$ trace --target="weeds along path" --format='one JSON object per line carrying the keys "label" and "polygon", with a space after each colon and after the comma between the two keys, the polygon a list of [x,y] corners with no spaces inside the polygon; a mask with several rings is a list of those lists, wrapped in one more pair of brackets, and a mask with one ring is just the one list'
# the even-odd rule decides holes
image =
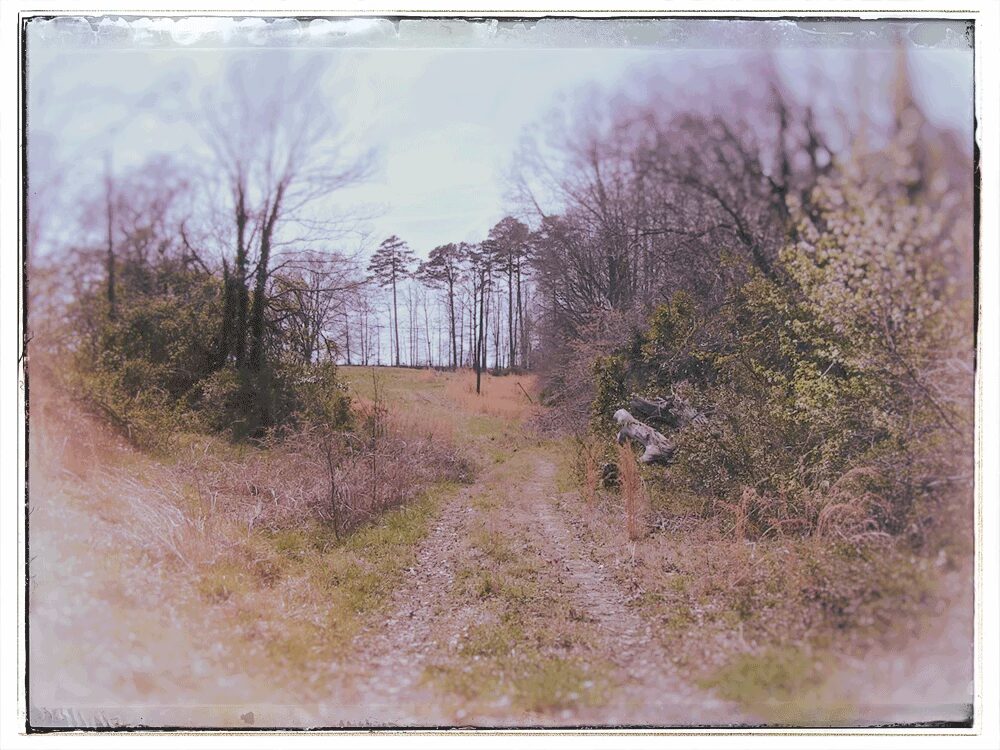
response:
{"label": "weeds along path", "polygon": [[463,403],[465,424],[460,426],[485,466],[477,480],[445,501],[403,582],[393,594],[384,619],[367,622],[355,640],[354,657],[338,666],[341,700],[327,709],[347,723],[416,726],[470,725],[609,726],[681,726],[734,723],[740,718],[732,706],[685,683],[640,615],[629,607],[619,586],[590,557],[585,542],[572,533],[559,503],[569,506],[576,495],[560,488],[563,445],[534,440],[514,419],[479,420],[474,403]]}
{"label": "weeds along path", "polygon": [[[546,501],[536,505],[537,524],[534,529],[549,545],[553,567],[560,572],[560,582],[569,588],[573,597],[593,621],[600,636],[600,645],[607,650],[609,660],[618,669],[621,684],[602,712],[606,723],[619,723],[633,725],[721,725],[738,723],[741,717],[735,706],[696,688],[678,674],[668,655],[653,634],[651,625],[628,606],[624,593],[597,565],[553,504],[554,496],[546,495]],[[550,464],[545,467],[548,474],[552,469]]]}
{"label": "weeds along path", "polygon": [[475,510],[471,503],[491,478],[487,477],[449,498],[417,553],[415,565],[406,570],[405,583],[395,592],[386,619],[366,624],[355,640],[357,657],[343,669],[341,684],[346,697],[340,713],[346,721],[425,726],[453,725],[457,717],[443,705],[432,686],[424,678],[424,669],[430,658],[454,645],[452,636],[467,626],[470,611],[451,595],[464,547],[463,540],[468,536]]}
{"label": "weeds along path", "polygon": [[382,622],[370,623],[357,638],[358,660],[344,674],[349,703],[341,707],[349,721],[407,725],[683,726],[737,722],[733,707],[684,683],[640,616],[627,607],[623,593],[593,563],[554,505],[558,490],[551,446],[536,456],[527,450],[491,468],[476,484],[457,494],[447,505],[417,554],[417,562],[393,597],[390,615]]}

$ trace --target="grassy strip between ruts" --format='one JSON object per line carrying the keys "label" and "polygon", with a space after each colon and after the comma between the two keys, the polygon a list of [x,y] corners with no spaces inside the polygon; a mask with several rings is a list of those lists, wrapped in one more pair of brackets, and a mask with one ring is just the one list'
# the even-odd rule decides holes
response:
{"label": "grassy strip between ruts", "polygon": [[[498,486],[478,497],[472,506],[478,514],[471,527],[465,564],[456,571],[453,592],[454,599],[472,603],[475,613],[446,657],[429,664],[424,675],[430,684],[460,699],[466,714],[484,716],[513,709],[537,716],[604,704],[613,675],[611,666],[593,656],[595,637],[592,624],[575,611],[562,584],[553,577],[552,566],[527,528],[510,528],[517,515],[510,506],[518,501]],[[509,472],[526,471],[526,453],[511,458]]]}

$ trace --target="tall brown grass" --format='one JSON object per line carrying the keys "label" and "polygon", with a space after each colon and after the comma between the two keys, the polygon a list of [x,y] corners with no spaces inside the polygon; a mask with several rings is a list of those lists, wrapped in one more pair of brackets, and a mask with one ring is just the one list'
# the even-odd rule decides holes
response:
{"label": "tall brown grass", "polygon": [[436,481],[464,481],[470,471],[436,423],[428,429],[417,421],[375,411],[360,414],[356,431],[331,433],[316,427],[304,427],[261,450],[248,451],[242,458],[209,454],[186,467],[197,483],[200,495],[216,497],[216,504],[226,513],[248,518],[248,525],[275,528],[291,527],[311,519],[332,524],[338,535],[353,529],[385,511],[406,504]]}
{"label": "tall brown grass", "polygon": [[596,506],[600,498],[600,487],[602,479],[602,461],[604,454],[604,449],[602,443],[591,436],[585,437],[578,437],[574,441],[575,469],[576,475],[582,479],[582,496],[587,507],[592,508]]}
{"label": "tall brown grass", "polygon": [[620,493],[624,503],[626,529],[629,540],[635,541],[644,537],[648,531],[648,522],[649,500],[639,469],[637,461],[629,445],[618,445],[618,467],[620,487]]}
{"label": "tall brown grass", "polygon": [[537,388],[534,376],[525,374],[517,375],[495,376],[483,372],[480,394],[475,392],[475,374],[467,369],[448,375],[445,388],[446,395],[449,401],[465,411],[517,421],[525,419],[534,413],[537,400]]}

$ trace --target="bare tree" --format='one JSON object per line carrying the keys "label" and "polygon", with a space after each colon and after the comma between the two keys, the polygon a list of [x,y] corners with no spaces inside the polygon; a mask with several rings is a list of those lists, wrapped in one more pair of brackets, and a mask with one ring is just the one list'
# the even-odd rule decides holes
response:
{"label": "bare tree", "polygon": [[[228,317],[223,321],[222,353],[256,374],[264,369],[266,358],[265,320],[269,303],[268,286],[273,270],[273,257],[279,244],[289,245],[323,224],[312,210],[318,201],[367,177],[372,164],[372,154],[354,152],[320,89],[325,69],[319,62],[295,66],[287,53],[260,57],[235,59],[227,69],[223,86],[208,97],[202,132],[219,165],[230,195],[235,234],[234,263],[226,272]],[[260,393],[260,423],[266,426],[270,421],[265,394]]]}
{"label": "bare tree", "polygon": [[[467,246],[467,254],[472,282],[472,298],[473,310],[472,321],[474,345],[472,357],[476,376],[476,392],[481,394],[481,375],[486,366],[487,348],[486,326],[488,321],[486,309],[488,298],[488,293],[491,288],[494,271],[492,253],[481,245]],[[478,305],[478,324],[475,320]]]}
{"label": "bare tree", "polygon": [[[313,251],[301,254],[283,264],[280,270],[275,272],[275,285],[271,294],[272,324],[284,333],[284,339],[290,342],[306,364],[325,354],[333,360],[338,350],[334,328],[344,306],[344,299],[359,288],[364,281],[354,260],[337,253]],[[349,361],[349,337],[347,345]]]}
{"label": "bare tree", "polygon": [[[494,255],[494,262],[498,271],[506,277],[507,287],[507,329],[508,367],[516,367],[518,329],[516,322],[521,313],[521,277],[520,273],[521,263],[526,253],[529,231],[526,225],[514,218],[507,216],[490,230],[489,237],[490,247]],[[515,279],[517,287],[517,311],[515,314]]]}

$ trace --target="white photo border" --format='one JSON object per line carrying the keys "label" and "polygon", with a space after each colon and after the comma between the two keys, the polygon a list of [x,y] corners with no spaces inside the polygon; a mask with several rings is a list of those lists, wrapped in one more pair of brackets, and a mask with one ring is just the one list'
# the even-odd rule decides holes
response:
{"label": "white photo border", "polygon": [[0,6],[0,51],[2,68],[0,106],[0,311],[0,371],[18,378],[0,391],[0,420],[9,427],[2,432],[3,492],[0,510],[0,742],[3,748],[206,747],[283,747],[289,743],[307,747],[407,744],[428,748],[448,744],[508,745],[513,732],[380,732],[374,738],[370,733],[296,732],[154,732],[25,734],[24,674],[25,594],[25,406],[22,367],[22,156],[20,145],[22,121],[22,21],[30,15],[229,16],[457,16],[464,17],[573,15],[597,18],[615,16],[750,17],[945,18],[969,18],[975,22],[975,110],[979,156],[979,331],[977,359],[977,638],[975,723],[972,730],[904,729],[812,730],[516,731],[516,742],[526,747],[553,741],[580,747],[622,747],[648,735],[647,741],[673,742],[684,747],[856,747],[873,745],[913,749],[938,747],[999,748],[1000,665],[998,603],[1000,560],[998,405],[998,348],[1000,171],[998,164],[1000,5],[992,0],[917,2],[870,2],[855,0],[835,9],[830,1],[760,2],[747,5],[701,0],[656,3],[654,8],[611,2],[576,2],[562,6],[529,2],[447,3],[368,4],[307,0],[282,3],[275,0],[252,6],[230,0],[215,0],[211,3],[135,1],[100,5],[78,1],[6,0]]}

